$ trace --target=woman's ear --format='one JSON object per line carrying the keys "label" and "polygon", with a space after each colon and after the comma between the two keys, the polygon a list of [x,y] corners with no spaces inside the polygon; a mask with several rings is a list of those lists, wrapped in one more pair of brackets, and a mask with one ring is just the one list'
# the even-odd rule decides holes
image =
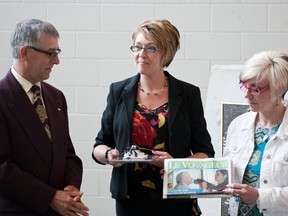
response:
{"label": "woman's ear", "polygon": [[283,105],[286,106],[288,105],[288,91],[284,93],[281,98],[282,100]]}

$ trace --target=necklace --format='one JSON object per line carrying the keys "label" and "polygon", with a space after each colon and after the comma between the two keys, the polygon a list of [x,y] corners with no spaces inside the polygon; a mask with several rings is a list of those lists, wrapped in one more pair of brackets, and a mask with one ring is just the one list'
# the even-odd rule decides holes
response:
{"label": "necklace", "polygon": [[[159,90],[155,91],[152,93],[154,96],[158,96],[160,92],[164,92],[165,89],[168,85],[168,80],[166,76],[165,77],[165,82],[163,88],[162,88]],[[140,91],[147,94],[148,95],[152,94],[151,93],[145,90],[142,86],[140,80],[138,83]]]}

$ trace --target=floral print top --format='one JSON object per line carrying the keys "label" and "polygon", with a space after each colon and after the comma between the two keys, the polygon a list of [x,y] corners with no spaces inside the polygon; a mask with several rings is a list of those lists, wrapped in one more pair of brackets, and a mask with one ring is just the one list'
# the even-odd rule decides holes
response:
{"label": "floral print top", "polygon": [[[149,109],[141,104],[137,104],[134,112],[131,136],[131,144],[136,146],[142,151],[146,153],[151,154],[151,150],[167,151],[168,141],[168,103],[166,103],[161,106],[153,110]],[[155,166],[148,163],[127,163],[128,169],[128,191],[127,198],[140,199],[152,198],[153,199],[162,199],[162,194],[163,182],[160,175],[160,167]]]}

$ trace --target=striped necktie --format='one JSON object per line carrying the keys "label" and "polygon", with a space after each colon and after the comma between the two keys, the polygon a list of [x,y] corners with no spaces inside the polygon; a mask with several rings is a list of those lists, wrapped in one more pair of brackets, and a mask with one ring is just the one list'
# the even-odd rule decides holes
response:
{"label": "striped necktie", "polygon": [[36,85],[33,85],[30,90],[34,94],[32,102],[36,112],[40,119],[51,142],[52,138],[51,133],[49,127],[48,121],[48,117],[42,100],[40,87]]}

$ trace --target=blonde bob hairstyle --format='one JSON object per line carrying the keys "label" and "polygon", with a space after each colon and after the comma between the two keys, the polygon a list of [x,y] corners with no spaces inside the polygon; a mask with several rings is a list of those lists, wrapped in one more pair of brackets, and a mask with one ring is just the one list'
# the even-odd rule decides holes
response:
{"label": "blonde bob hairstyle", "polygon": [[132,34],[132,40],[135,44],[135,40],[139,32],[142,32],[144,35],[147,34],[152,37],[160,51],[162,55],[161,59],[163,67],[168,67],[172,61],[177,51],[179,50],[180,46],[180,34],[176,27],[173,25],[167,20],[163,19],[164,20],[146,20],[140,24]]}
{"label": "blonde bob hairstyle", "polygon": [[270,86],[271,92],[271,96],[279,97],[283,97],[286,92],[287,92],[288,88],[288,54],[280,51],[264,51],[256,54],[246,61],[242,70],[239,77],[240,82],[245,82],[250,79],[256,78],[257,83],[264,81],[268,81]]}

